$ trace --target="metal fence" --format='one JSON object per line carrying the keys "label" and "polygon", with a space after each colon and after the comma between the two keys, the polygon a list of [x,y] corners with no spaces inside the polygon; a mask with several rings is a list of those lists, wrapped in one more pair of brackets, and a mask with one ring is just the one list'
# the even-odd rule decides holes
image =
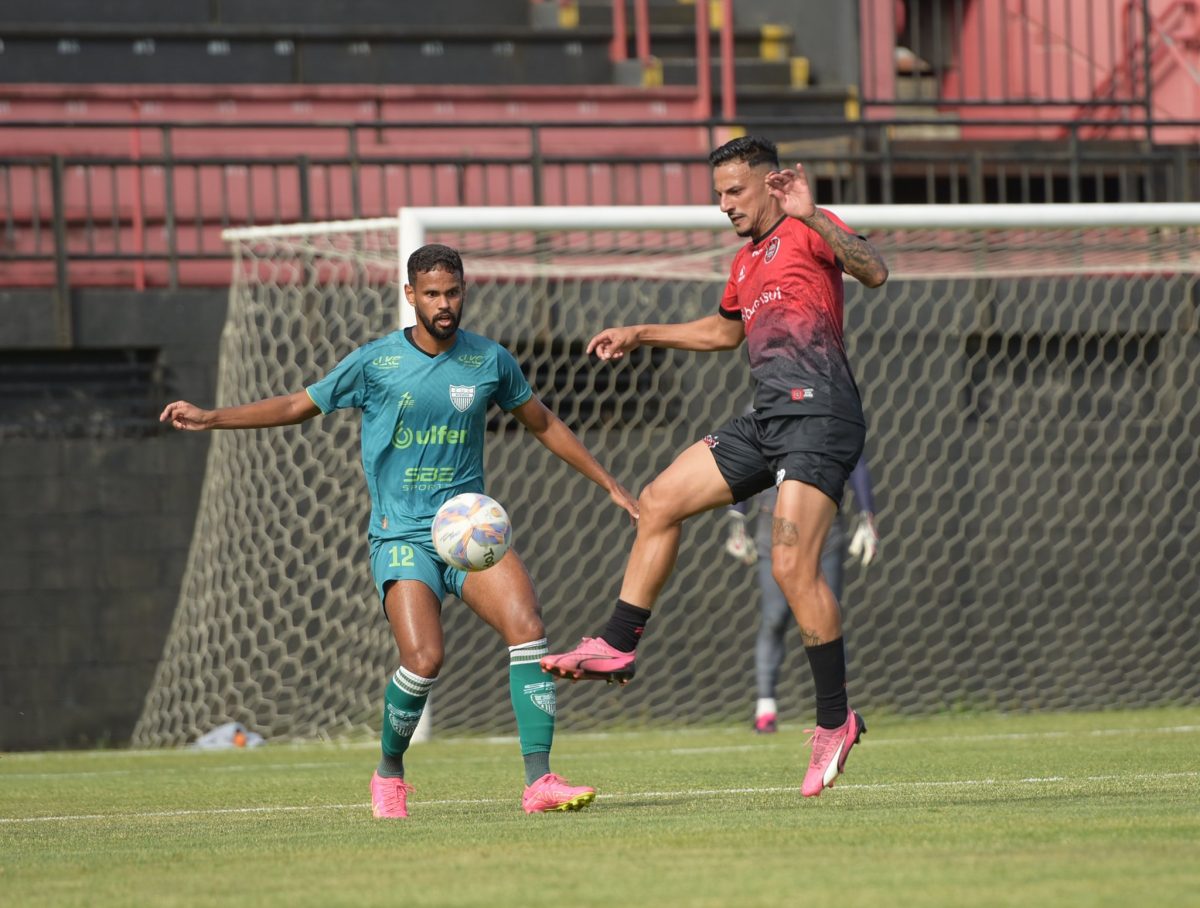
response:
{"label": "metal fence", "polygon": [[[226,284],[228,255],[219,235],[227,227],[387,216],[404,206],[515,205],[710,204],[711,180],[705,152],[730,134],[734,124],[684,123],[530,124],[509,153],[397,153],[367,140],[389,131],[416,129],[407,123],[346,122],[295,124],[139,124],[145,153],[0,156],[0,284],[58,288],[92,285],[136,287]],[[872,203],[1185,201],[1200,199],[1200,149],[1193,145],[1157,146],[1144,142],[1097,142],[1084,139],[1092,121],[1059,124],[1060,140],[1024,145],[914,136],[911,121],[806,122],[742,121],[738,127],[778,138],[786,159],[803,161],[815,180],[821,203]],[[588,154],[545,139],[548,132],[570,130],[586,138],[588,129],[623,130],[631,138],[623,154]],[[314,150],[237,153],[241,136],[270,134],[279,149],[304,148],[316,129],[333,138]],[[233,153],[189,152],[195,136],[219,129]],[[689,132],[688,151],[662,151],[653,139],[667,129]],[[62,124],[62,136],[86,130],[132,129],[128,123]],[[457,129],[514,131],[511,123],[466,123]]]}
{"label": "metal fence", "polygon": [[[877,291],[847,282],[847,336],[869,423],[868,448],[885,548],[869,571],[849,569],[844,597],[854,696],[875,709],[933,713],[956,709],[1073,710],[1200,703],[1195,667],[1200,657],[1200,524],[1191,518],[1200,507],[1200,346],[1195,226],[1174,220],[1054,230],[1035,215],[1006,229],[879,230],[878,240],[893,277]],[[248,432],[215,433],[179,608],[133,740],[136,746],[180,745],[224,721],[240,721],[273,739],[371,732],[380,722],[374,691],[395,655],[361,552],[362,516],[368,508],[355,439],[357,416],[345,412],[281,431],[273,445]],[[674,455],[739,411],[751,394],[744,352],[633,351],[617,371],[595,365],[584,348],[598,326],[638,319],[676,324],[714,311],[728,276],[730,230],[666,231],[626,222],[617,232],[583,230],[564,220],[536,241],[522,225],[431,228],[427,235],[466,251],[473,295],[465,325],[508,346],[548,405],[630,486],[645,482]],[[221,356],[218,403],[256,399],[302,385],[360,343],[398,325],[399,225],[384,220],[305,231],[267,231],[239,240]],[[720,511],[687,521],[678,558],[641,651],[648,673],[616,697],[601,684],[564,685],[559,693],[565,727],[748,721],[753,706],[753,634],[758,612],[755,574],[723,555]],[[595,631],[617,592],[632,536],[618,511],[505,417],[487,439],[488,490],[513,514],[522,558],[538,581],[553,648]],[[504,648],[470,610],[446,605],[447,661],[433,697],[437,733],[510,734]],[[802,656],[782,678],[781,703],[812,703]]]}

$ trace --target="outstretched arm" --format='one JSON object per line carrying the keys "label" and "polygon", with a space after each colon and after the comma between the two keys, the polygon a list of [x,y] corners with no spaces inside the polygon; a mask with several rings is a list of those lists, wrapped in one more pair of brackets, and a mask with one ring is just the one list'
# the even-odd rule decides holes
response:
{"label": "outstretched arm", "polygon": [[220,429],[264,428],[302,423],[322,412],[304,390],[292,394],[274,397],[247,404],[211,410],[202,409],[186,401],[175,401],[166,406],[160,416],[160,422],[169,422],[175,429],[193,431]]}
{"label": "outstretched arm", "polygon": [[649,324],[606,329],[591,339],[587,347],[587,353],[594,353],[602,360],[620,359],[625,353],[642,346],[662,347],[706,352],[736,348],[745,338],[743,323],[736,319],[731,319],[715,314],[688,322],[671,324]]}
{"label": "outstretched arm", "polygon": [[594,457],[567,425],[544,405],[538,397],[534,396],[511,412],[545,447],[566,463],[607,491],[612,501],[626,511],[634,521],[639,517],[638,505],[634,498]]}
{"label": "outstretched arm", "polygon": [[868,287],[878,287],[887,280],[888,270],[883,258],[868,241],[843,229],[818,208],[802,165],[797,163],[795,170],[786,169],[769,173],[766,178],[768,192],[779,201],[785,213],[802,221],[821,236],[829,244],[847,272]]}

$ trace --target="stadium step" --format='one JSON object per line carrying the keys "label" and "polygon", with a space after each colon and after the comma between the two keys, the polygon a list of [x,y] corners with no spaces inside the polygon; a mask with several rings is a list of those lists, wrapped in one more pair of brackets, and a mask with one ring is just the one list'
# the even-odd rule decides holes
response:
{"label": "stadium step", "polygon": [[91,0],[41,0],[36,4],[10,4],[3,14],[6,24],[59,22],[80,24],[100,21],[116,24],[171,24],[179,26],[236,25],[272,25],[280,23],[280,10],[286,10],[287,22],[299,25],[325,27],[344,25],[401,25],[418,22],[434,27],[447,27],[469,22],[482,26],[501,26],[525,19],[530,0],[442,0],[434,5],[424,0],[342,0],[335,4],[319,0],[240,0],[236,2],[214,3],[203,0],[178,0],[164,3],[153,0],[101,4]]}
{"label": "stadium step", "polygon": [[348,24],[313,26],[291,24],[249,25],[91,22],[87,23],[5,23],[4,52],[0,57],[0,83],[25,82],[92,83],[100,73],[106,81],[149,84],[377,84],[584,85],[610,83],[609,30],[574,30],[567,34],[535,30],[526,25],[493,25],[420,26]]}
{"label": "stadium step", "polygon": [[[810,60],[797,52],[795,30],[784,24],[742,25],[735,21],[732,25],[733,39],[734,77],[737,115],[748,117],[858,119],[857,93],[852,86],[829,83],[815,86]],[[650,2],[648,7],[650,59],[636,59],[632,6],[627,3],[627,60],[614,64],[614,79],[618,84],[647,87],[696,86],[697,70],[694,3]],[[720,104],[722,87],[721,33],[720,26],[721,5],[710,1],[710,80],[714,110]],[[576,7],[578,24],[598,27],[604,22],[611,22],[611,4],[597,0],[582,0]]]}

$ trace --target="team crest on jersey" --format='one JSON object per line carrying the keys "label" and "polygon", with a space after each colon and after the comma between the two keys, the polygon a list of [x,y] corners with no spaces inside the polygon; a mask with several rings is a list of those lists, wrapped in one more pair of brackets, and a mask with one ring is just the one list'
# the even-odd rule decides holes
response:
{"label": "team crest on jersey", "polygon": [[475,386],[461,386],[449,385],[449,391],[450,399],[455,408],[460,412],[464,412],[470,407],[474,400],[475,396]]}
{"label": "team crest on jersey", "polygon": [[771,262],[778,252],[781,244],[781,237],[775,236],[768,245],[764,259],[764,264]]}

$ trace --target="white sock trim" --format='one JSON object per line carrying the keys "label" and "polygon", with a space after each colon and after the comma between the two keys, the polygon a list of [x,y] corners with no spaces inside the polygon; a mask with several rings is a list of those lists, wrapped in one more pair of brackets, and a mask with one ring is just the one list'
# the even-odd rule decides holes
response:
{"label": "white sock trim", "polygon": [[401,667],[392,676],[391,682],[408,694],[415,696],[427,694],[437,678],[424,678]]}
{"label": "white sock trim", "polygon": [[546,637],[537,640],[508,647],[510,658],[510,664],[523,664],[537,661],[548,654],[548,645]]}

